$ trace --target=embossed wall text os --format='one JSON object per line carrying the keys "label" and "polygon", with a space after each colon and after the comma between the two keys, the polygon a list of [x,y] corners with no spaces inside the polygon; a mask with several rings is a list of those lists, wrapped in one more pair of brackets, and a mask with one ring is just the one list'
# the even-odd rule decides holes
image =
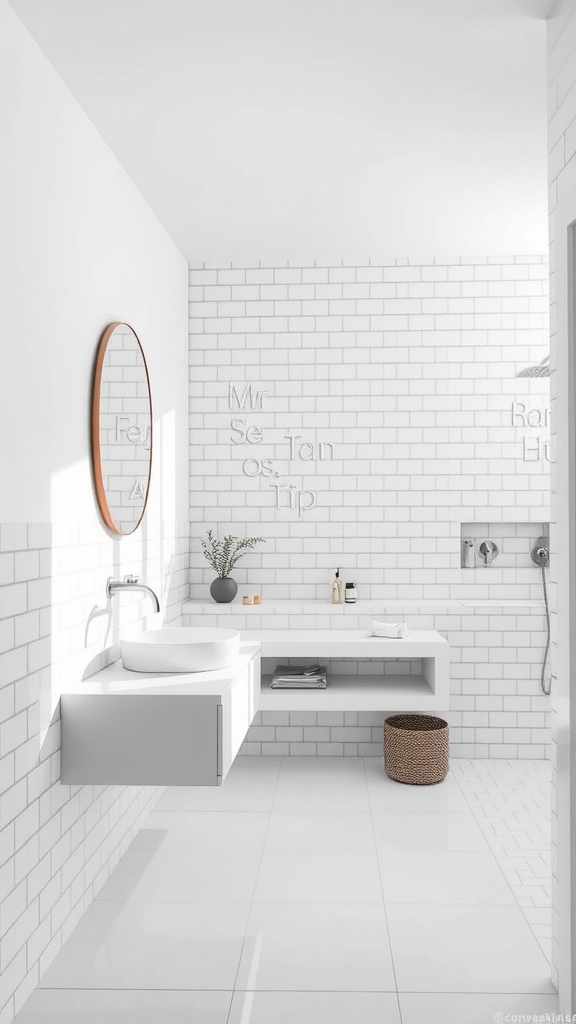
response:
{"label": "embossed wall text os", "polygon": [[[299,519],[316,507],[318,499],[317,491],[298,487],[294,483],[280,479],[284,474],[274,459],[251,455],[244,459],[242,468],[245,476],[252,478],[261,477],[274,492],[274,508],[297,511]],[[334,458],[334,443],[325,441],[310,440],[300,433],[287,432],[282,435],[279,455],[282,460],[289,463],[288,473],[293,469],[292,463],[310,463],[330,461]],[[230,382],[228,392],[228,407],[231,412],[256,413],[265,409],[265,400],[273,400],[275,396],[251,381],[241,383]],[[265,432],[263,427],[254,423],[249,423],[244,415],[232,417],[230,425],[232,432],[230,440],[233,445],[259,445],[265,442]],[[278,440],[274,448],[275,455],[280,444]]]}
{"label": "embossed wall text os", "polygon": [[135,331],[127,323],[112,323],[106,330],[99,344],[94,379],[92,421],[92,446],[95,487],[99,508],[105,523],[115,534],[126,535],[133,533],[141,521],[145,511],[150,481],[152,450],[152,412],[149,376],[143,351]]}

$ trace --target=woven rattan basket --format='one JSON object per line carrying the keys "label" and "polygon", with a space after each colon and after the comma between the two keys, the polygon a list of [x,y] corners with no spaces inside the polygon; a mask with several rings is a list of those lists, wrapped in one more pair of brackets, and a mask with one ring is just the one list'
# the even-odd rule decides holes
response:
{"label": "woven rattan basket", "polygon": [[427,715],[408,714],[389,717],[384,723],[384,765],[386,773],[393,780],[414,785],[430,785],[440,782],[446,777],[449,766],[449,728],[447,722],[440,718]]}

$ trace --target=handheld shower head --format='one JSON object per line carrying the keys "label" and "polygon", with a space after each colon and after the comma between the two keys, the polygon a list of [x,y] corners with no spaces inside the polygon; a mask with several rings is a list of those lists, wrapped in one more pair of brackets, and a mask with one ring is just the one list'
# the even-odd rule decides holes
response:
{"label": "handheld shower head", "polygon": [[540,568],[543,598],[546,621],[547,636],[541,671],[540,682],[542,693],[548,697],[551,692],[551,677],[546,684],[546,672],[551,640],[551,621],[549,604],[546,581],[546,569],[550,563],[550,556],[549,539],[546,535],[538,538],[531,552],[531,556],[534,563]]}

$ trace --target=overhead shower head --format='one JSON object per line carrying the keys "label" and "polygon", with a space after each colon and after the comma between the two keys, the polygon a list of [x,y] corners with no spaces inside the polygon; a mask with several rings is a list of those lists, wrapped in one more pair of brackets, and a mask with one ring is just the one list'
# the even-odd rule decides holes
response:
{"label": "overhead shower head", "polygon": [[516,378],[535,378],[550,377],[550,357],[548,354],[541,362],[534,366],[527,367],[516,374]]}

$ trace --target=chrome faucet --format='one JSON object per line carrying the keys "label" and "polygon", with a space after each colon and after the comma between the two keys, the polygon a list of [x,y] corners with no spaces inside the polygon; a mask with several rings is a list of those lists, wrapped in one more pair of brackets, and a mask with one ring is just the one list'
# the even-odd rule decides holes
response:
{"label": "chrome faucet", "polygon": [[139,581],[139,577],[131,574],[126,574],[123,580],[117,580],[112,577],[107,578],[106,590],[107,598],[111,599],[116,592],[121,591],[141,591],[149,596],[154,606],[156,614],[160,611],[160,603],[156,594],[152,588],[145,584]]}

